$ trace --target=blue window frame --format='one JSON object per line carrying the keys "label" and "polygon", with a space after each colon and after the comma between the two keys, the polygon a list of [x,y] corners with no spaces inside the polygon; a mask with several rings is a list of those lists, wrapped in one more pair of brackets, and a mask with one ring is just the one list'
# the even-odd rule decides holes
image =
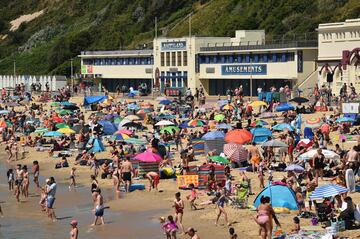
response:
{"label": "blue window frame", "polygon": [[277,54],[273,53],[275,54],[272,54],[272,62],[277,62]]}
{"label": "blue window frame", "polygon": [[221,63],[225,63],[226,61],[225,56],[221,56]]}
{"label": "blue window frame", "polygon": [[234,63],[234,59],[233,56],[228,56],[228,63]]}
{"label": "blue window frame", "polygon": [[211,57],[207,56],[205,58],[205,63],[208,64],[210,63],[210,58]]}
{"label": "blue window frame", "polygon": [[250,63],[250,55],[246,55],[245,57],[245,61],[246,63]]}
{"label": "blue window frame", "polygon": [[256,54],[254,55],[253,56],[253,62],[258,63],[259,61],[259,56],[260,55]]}

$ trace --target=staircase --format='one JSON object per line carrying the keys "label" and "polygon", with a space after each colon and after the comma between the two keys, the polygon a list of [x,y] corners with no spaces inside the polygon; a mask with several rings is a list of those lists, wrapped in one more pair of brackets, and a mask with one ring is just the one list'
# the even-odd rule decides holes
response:
{"label": "staircase", "polygon": [[302,81],[296,84],[293,88],[294,90],[299,89],[303,90],[301,95],[304,97],[306,97],[311,94],[315,86],[318,82],[318,70],[316,69],[311,73]]}

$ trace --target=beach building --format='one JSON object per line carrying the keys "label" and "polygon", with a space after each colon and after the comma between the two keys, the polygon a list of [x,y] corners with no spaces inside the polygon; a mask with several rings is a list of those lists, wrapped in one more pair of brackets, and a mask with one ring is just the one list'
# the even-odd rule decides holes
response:
{"label": "beach building", "polygon": [[135,87],[142,83],[152,84],[162,92],[169,88],[168,94],[176,95],[179,89],[190,88],[193,92],[197,88],[203,87],[207,95],[224,95],[227,89],[243,85],[245,95],[250,95],[250,88],[255,96],[258,88],[268,91],[271,86],[278,88],[287,85],[292,87],[307,80],[317,81],[317,68],[316,64],[317,52],[317,39],[308,37],[285,39],[266,39],[265,30],[237,30],[234,37],[203,37],[191,36],[180,38],[168,38],[162,37],[153,39],[153,50],[113,51],[85,51],[81,53],[82,74],[86,77],[100,78],[103,85],[110,91],[114,91],[118,85],[123,85]]}
{"label": "beach building", "polygon": [[319,85],[325,85],[331,88],[333,94],[339,95],[340,89],[345,83],[348,85],[352,84],[356,89],[357,93],[360,93],[360,58],[359,54],[360,50],[360,18],[358,19],[350,19],[343,22],[319,24],[318,31],[318,46],[319,50],[318,57],[318,71]]}

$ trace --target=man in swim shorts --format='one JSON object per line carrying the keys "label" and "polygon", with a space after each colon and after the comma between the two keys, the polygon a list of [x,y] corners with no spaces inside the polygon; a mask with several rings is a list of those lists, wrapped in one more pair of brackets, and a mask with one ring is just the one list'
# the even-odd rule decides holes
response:
{"label": "man in swim shorts", "polygon": [[131,177],[132,177],[131,173],[133,170],[132,163],[128,160],[130,159],[126,157],[124,162],[122,163],[121,170],[122,174],[122,178],[125,184],[125,188],[126,192],[129,192],[130,187],[131,183]]}

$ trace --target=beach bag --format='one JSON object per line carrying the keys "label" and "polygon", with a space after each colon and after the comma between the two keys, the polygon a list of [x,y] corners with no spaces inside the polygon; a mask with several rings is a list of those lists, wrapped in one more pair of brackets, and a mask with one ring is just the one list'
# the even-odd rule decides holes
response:
{"label": "beach bag", "polygon": [[333,219],[331,222],[331,227],[334,232],[338,232],[345,231],[345,221],[340,221],[337,219]]}
{"label": "beach bag", "polygon": [[313,226],[316,226],[318,224],[318,220],[316,216],[314,216],[313,218],[312,216],[311,222]]}

